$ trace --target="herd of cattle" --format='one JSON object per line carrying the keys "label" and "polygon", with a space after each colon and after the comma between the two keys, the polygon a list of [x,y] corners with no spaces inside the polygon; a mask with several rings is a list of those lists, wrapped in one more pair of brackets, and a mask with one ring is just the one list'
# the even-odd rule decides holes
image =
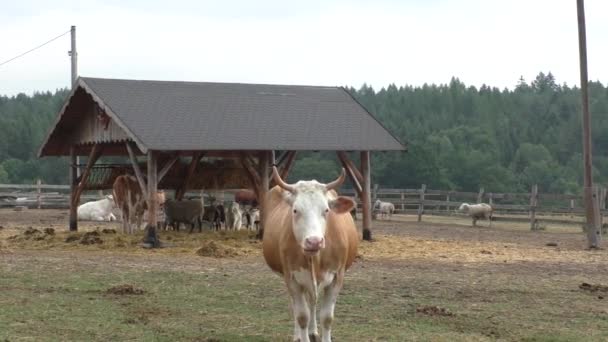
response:
{"label": "herd of cattle", "polygon": [[[159,225],[162,229],[168,229],[179,230],[181,224],[185,225],[191,233],[196,227],[200,232],[205,222],[213,229],[239,230],[244,227],[248,229],[259,229],[260,215],[257,201],[254,193],[248,190],[241,190],[235,194],[235,199],[225,205],[221,203],[213,203],[205,205],[203,196],[198,199],[190,199],[178,201],[166,198],[164,191],[158,191],[156,200],[160,214],[158,219]],[[114,208],[119,208],[121,215],[124,233],[132,234],[135,228],[140,229],[147,209],[147,202],[135,177],[128,175],[118,176],[113,185],[113,194],[106,196],[101,200],[84,203],[78,207],[77,214],[79,220],[103,221],[115,221],[116,217],[113,212]]]}

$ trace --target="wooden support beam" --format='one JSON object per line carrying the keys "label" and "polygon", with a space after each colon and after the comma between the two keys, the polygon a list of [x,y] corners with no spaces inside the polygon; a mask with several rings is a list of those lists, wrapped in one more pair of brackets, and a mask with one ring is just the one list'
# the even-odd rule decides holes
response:
{"label": "wooden support beam", "polygon": [[266,218],[266,212],[265,208],[264,203],[265,196],[269,189],[270,183],[270,177],[268,171],[270,167],[270,160],[271,158],[270,151],[264,151],[260,152],[258,166],[258,171],[261,176],[261,180],[260,186],[258,192],[258,200],[260,211],[260,227],[257,234],[258,239],[262,239],[263,237]]}
{"label": "wooden support beam", "polygon": [[357,177],[354,170],[352,169],[351,165],[355,166],[346,162],[346,156],[345,154],[341,155],[339,151],[337,153],[339,160],[346,171],[347,174],[356,192],[359,197],[362,197],[362,194],[363,190],[358,178]]}
{"label": "wooden support beam", "polygon": [[70,162],[69,171],[70,193],[70,201],[69,224],[69,231],[77,231],[78,227],[77,216],[77,207],[72,204],[77,202],[75,197],[77,185],[77,167],[75,147],[71,145],[70,150]]}
{"label": "wooden support beam", "polygon": [[363,179],[362,190],[363,188],[361,199],[362,203],[363,217],[363,240],[370,241],[372,240],[371,227],[372,229],[371,194],[371,174],[370,151],[361,151],[361,168]]}
{"label": "wooden support beam", "polygon": [[184,181],[181,186],[175,194],[175,198],[178,200],[182,200],[184,196],[188,189],[189,183],[192,177],[195,172],[197,166],[202,158],[204,157],[205,153],[203,152],[194,152],[191,161],[189,165],[185,176]]}
{"label": "wooden support beam", "polygon": [[362,174],[356,166],[348,157],[347,153],[343,151],[337,151],[337,154],[340,160],[341,161],[349,166],[353,172],[360,184],[363,183],[363,176]]}
{"label": "wooden support beam", "polygon": [[102,148],[99,144],[95,144],[92,148],[88,158],[86,167],[79,180],[78,179],[78,184],[75,190],[74,201],[72,205],[76,207],[78,206],[80,200],[80,196],[83,190],[89,175],[94,164],[99,158],[101,156]]}
{"label": "wooden support beam", "polygon": [[144,234],[144,247],[152,248],[156,248],[160,247],[160,242],[157,233],[157,211],[158,207],[157,202],[157,158],[157,151],[149,151],[148,154],[147,166],[148,186],[147,191],[148,195],[147,198],[148,210],[147,223]]}
{"label": "wooden support beam", "polygon": [[240,160],[243,167],[247,171],[246,173],[250,180],[253,189],[255,193],[259,204],[260,202],[260,191],[262,183],[262,179],[258,171],[251,162],[251,160],[246,153],[241,153],[241,157]]}
{"label": "wooden support beam", "polygon": [[133,168],[137,179],[141,189],[143,195],[147,198],[148,198],[147,187],[145,179],[144,180],[143,174],[138,164],[137,159],[133,150],[132,145],[131,147],[132,142],[128,142],[125,144]]}
{"label": "wooden support beam", "polygon": [[158,183],[160,183],[164,177],[179,158],[179,154],[175,154],[170,160],[169,159],[160,171],[159,170],[158,177]]}
{"label": "wooden support beam", "polygon": [[293,165],[294,164],[297,152],[295,151],[289,151],[287,157],[287,158],[283,166],[279,172],[281,179],[286,180]]}
{"label": "wooden support beam", "polygon": [[[286,180],[293,165],[295,161],[296,151],[288,151],[282,155],[278,162],[274,164],[277,168],[282,179]],[[270,189],[276,185],[272,176],[272,170],[268,171],[268,176],[270,180]],[[272,162],[271,165],[272,167]]]}

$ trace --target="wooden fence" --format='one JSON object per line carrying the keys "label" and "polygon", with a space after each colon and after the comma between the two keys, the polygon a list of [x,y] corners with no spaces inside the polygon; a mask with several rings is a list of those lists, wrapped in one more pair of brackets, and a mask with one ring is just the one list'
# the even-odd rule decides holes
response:
{"label": "wooden fence", "polygon": [[[494,221],[506,221],[529,222],[532,230],[539,229],[539,222],[572,224],[573,223],[584,223],[584,211],[582,195],[539,193],[536,185],[531,188],[529,193],[499,193],[487,192],[482,188],[477,192],[468,192],[437,190],[428,189],[423,183],[419,189],[382,189],[375,185],[372,194],[372,203],[378,199],[384,202],[394,203],[397,214],[406,214],[417,215],[420,222],[425,214],[442,215],[456,215],[458,207],[463,203],[489,203],[494,209]],[[608,213],[606,209],[606,198],[607,192],[605,188],[597,188],[595,195],[598,202],[602,218]],[[346,195],[355,196],[354,191],[346,189],[340,192]]]}
{"label": "wooden fence", "polygon": [[[530,222],[531,229],[538,229],[539,221],[557,223],[582,223],[584,219],[584,212],[582,195],[558,194],[547,194],[538,192],[538,187],[534,186],[527,193],[499,193],[487,192],[482,188],[477,192],[465,192],[428,189],[423,183],[419,189],[385,189],[375,185],[372,192],[372,203],[377,199],[395,204],[397,214],[406,214],[417,215],[419,222],[426,214],[441,215],[454,215],[462,202],[477,203],[483,202],[491,204],[494,209],[495,220],[506,220],[524,222]],[[53,185],[43,184],[39,179],[36,184],[29,185],[19,184],[0,184],[0,208],[23,206],[29,208],[56,209],[64,209],[69,207],[69,195],[70,187],[66,185]],[[595,198],[597,199],[602,217],[608,213],[606,209],[606,198],[607,192],[606,188],[596,189]],[[87,191],[81,197],[81,203],[102,198],[103,191]],[[215,194],[216,196],[221,193],[220,198],[226,200],[232,199],[233,190],[226,190]],[[355,192],[351,189],[342,189],[341,194],[356,197]],[[200,195],[200,193],[190,192],[186,197]],[[111,193],[107,190],[105,194]],[[359,209],[361,204],[359,200]]]}

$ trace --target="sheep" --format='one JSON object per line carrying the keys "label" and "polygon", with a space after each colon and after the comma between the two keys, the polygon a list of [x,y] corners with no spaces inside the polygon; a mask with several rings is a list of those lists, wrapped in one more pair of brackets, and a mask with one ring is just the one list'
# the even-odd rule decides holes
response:
{"label": "sheep", "polygon": [[472,217],[472,226],[475,227],[478,219],[488,219],[490,228],[492,226],[492,222],[493,208],[488,204],[484,203],[474,204],[462,203],[458,209],[458,212],[465,213]]}
{"label": "sheep", "polygon": [[378,211],[381,213],[381,217],[383,218],[387,218],[390,220],[395,210],[394,204],[393,204],[389,202],[383,202],[377,199],[373,206],[374,210],[372,211]]}
{"label": "sheep", "polygon": [[172,225],[175,231],[179,230],[179,223],[190,224],[190,234],[198,223],[200,231],[201,218],[203,214],[203,199],[199,200],[183,200],[185,201],[168,200],[164,203],[165,217],[164,228],[166,229],[167,225]]}
{"label": "sheep", "polygon": [[[225,224],[225,216],[224,207],[221,203],[217,205],[210,205],[204,207],[204,212],[200,221],[206,221],[210,224],[211,229],[215,228],[216,230],[220,230],[223,222]],[[201,222],[201,227],[203,223]]]}

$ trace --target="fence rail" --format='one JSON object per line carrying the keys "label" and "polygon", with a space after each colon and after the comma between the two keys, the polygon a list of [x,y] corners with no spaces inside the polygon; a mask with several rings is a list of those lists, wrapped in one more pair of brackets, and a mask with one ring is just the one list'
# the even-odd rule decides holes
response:
{"label": "fence rail", "polygon": [[[452,215],[462,202],[472,203],[481,202],[489,203],[494,209],[496,220],[512,220],[521,222],[523,218],[508,217],[511,215],[527,215],[532,230],[538,228],[539,221],[552,222],[583,222],[584,211],[582,195],[538,193],[536,185],[532,187],[530,192],[516,193],[501,193],[487,192],[482,188],[477,192],[469,192],[429,189],[423,184],[419,189],[404,189],[382,188],[377,185],[373,186],[372,201],[380,200],[393,203],[396,209],[396,213],[417,215],[420,221],[425,214],[444,215]],[[56,208],[60,209],[69,207],[70,186],[44,184],[39,179],[36,184],[0,184],[0,208],[22,206],[32,208]],[[606,208],[606,198],[607,192],[605,188],[597,189],[596,197],[602,216],[608,215]],[[103,191],[86,191],[81,197],[81,203],[102,198]],[[546,218],[538,218],[544,215],[568,215],[577,217],[578,221]],[[353,189],[342,189],[341,194],[357,197]],[[231,199],[231,190],[226,190],[227,199]],[[198,193],[188,193],[195,197]],[[360,200],[357,207],[361,207]]]}

